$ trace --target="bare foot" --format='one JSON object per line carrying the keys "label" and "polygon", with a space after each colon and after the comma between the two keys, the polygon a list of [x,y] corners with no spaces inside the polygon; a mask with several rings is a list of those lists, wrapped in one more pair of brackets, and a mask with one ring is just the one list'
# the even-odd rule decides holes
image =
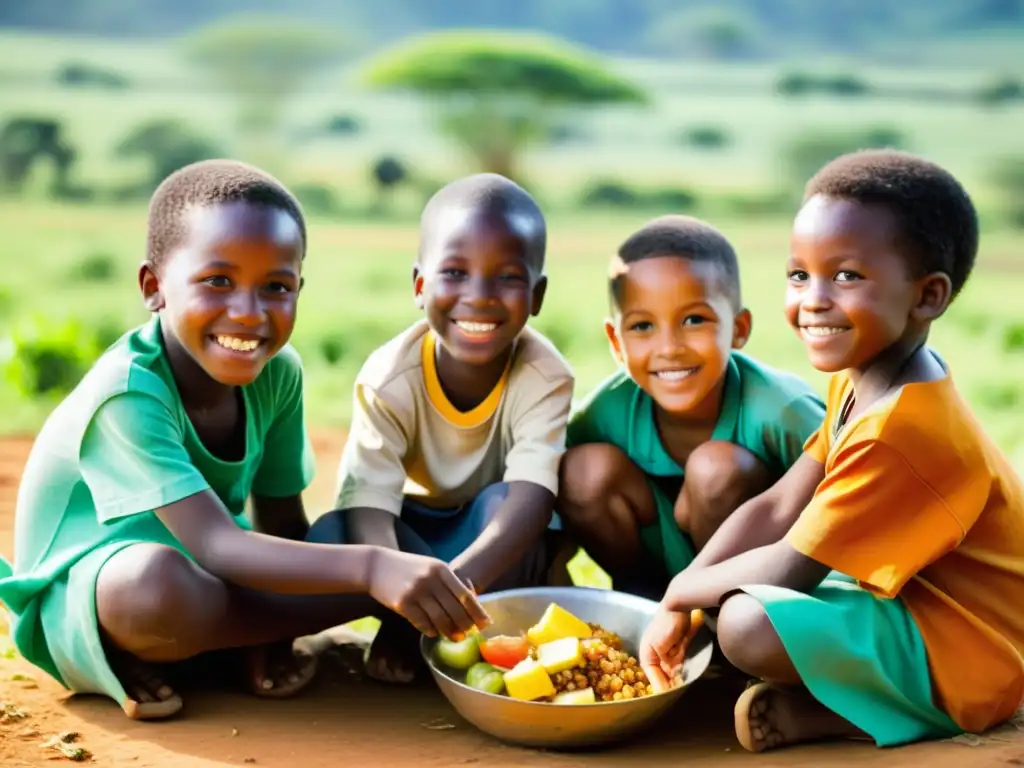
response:
{"label": "bare foot", "polygon": [[407,684],[414,681],[422,664],[419,654],[419,632],[402,618],[394,617],[383,621],[367,653],[366,666],[367,673],[371,678],[381,682]]}
{"label": "bare foot", "polygon": [[285,698],[295,695],[307,686],[314,678],[317,668],[317,659],[316,655],[295,644],[288,642],[253,647],[246,650],[246,663],[245,668],[249,687],[255,695],[268,698]]}
{"label": "bare foot", "polygon": [[794,744],[831,738],[866,738],[867,735],[813,698],[805,688],[775,687],[768,683],[761,682],[748,687],[737,701],[734,710],[736,735],[742,747],[754,753]]}
{"label": "bare foot", "polygon": [[135,720],[148,720],[168,718],[178,713],[183,707],[183,700],[162,678],[154,665],[144,662],[129,654],[118,652],[110,655],[110,663],[126,692],[128,697],[122,704],[122,709],[129,718]]}

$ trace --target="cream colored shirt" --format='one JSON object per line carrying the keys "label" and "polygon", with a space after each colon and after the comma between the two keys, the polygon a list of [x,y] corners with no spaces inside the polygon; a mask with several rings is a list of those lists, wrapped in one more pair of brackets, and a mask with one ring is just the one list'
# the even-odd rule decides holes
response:
{"label": "cream colored shirt", "polygon": [[371,354],[356,378],[352,424],[339,469],[336,508],[372,507],[400,515],[405,497],[435,509],[454,509],[470,501],[485,487],[496,482],[531,481],[557,493],[559,463],[565,447],[567,421],[575,382],[568,362],[544,336],[526,326],[519,336],[502,379],[480,405],[468,412],[457,411],[444,394],[436,372],[435,338],[426,321],[419,322]]}

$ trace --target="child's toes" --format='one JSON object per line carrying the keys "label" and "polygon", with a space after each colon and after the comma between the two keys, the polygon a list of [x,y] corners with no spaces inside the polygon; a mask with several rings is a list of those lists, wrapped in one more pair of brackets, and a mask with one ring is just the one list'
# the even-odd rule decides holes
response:
{"label": "child's toes", "polygon": [[251,691],[261,697],[283,698],[295,695],[309,684],[314,677],[317,669],[317,656],[295,651],[291,642],[257,647],[247,650],[247,674]]}
{"label": "child's toes", "polygon": [[172,716],[182,709],[183,702],[180,696],[160,677],[155,668],[132,657],[124,657],[117,666],[117,673],[129,698],[122,703],[122,709],[129,718],[136,720],[162,719]]}

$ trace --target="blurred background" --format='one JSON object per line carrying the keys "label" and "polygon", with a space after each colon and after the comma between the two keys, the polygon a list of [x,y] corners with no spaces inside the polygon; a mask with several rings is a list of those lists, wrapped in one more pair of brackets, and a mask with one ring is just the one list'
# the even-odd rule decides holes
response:
{"label": "blurred background", "polygon": [[306,361],[310,424],[342,434],[349,418],[352,379],[368,352],[417,318],[410,285],[418,214],[427,196],[456,176],[487,169],[513,176],[538,197],[550,219],[549,294],[536,325],[569,356],[582,396],[614,369],[600,325],[607,311],[604,282],[608,258],[627,235],[651,217],[676,211],[708,218],[733,240],[741,256],[745,299],[756,319],[749,352],[825,387],[781,317],[788,232],[805,180],[833,156],[858,148],[888,146],[911,150],[946,165],[966,183],[984,218],[982,253],[975,275],[932,338],[985,424],[1021,468],[1024,463],[1024,0],[516,0],[378,0],[364,3],[316,0],[268,0],[0,0],[0,433],[31,433],[107,344],[144,319],[135,276],[144,253],[147,198],[161,179],[181,165],[226,155],[255,163],[280,177],[299,197],[310,220],[310,252],[294,343]]}

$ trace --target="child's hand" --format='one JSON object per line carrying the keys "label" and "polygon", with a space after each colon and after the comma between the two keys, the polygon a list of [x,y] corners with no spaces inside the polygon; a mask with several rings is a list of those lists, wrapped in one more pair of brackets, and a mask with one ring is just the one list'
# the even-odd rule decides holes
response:
{"label": "child's hand", "polygon": [[700,610],[690,613],[670,611],[661,606],[642,636],[639,652],[639,660],[644,671],[656,693],[666,691],[672,688],[680,674],[689,641],[703,623],[703,614]]}
{"label": "child's hand", "polygon": [[402,616],[421,632],[428,636],[458,637],[474,627],[483,628],[490,623],[490,618],[478,601],[473,591],[443,562],[434,558],[391,550],[383,550],[375,556],[370,568],[370,594],[375,600]]}

